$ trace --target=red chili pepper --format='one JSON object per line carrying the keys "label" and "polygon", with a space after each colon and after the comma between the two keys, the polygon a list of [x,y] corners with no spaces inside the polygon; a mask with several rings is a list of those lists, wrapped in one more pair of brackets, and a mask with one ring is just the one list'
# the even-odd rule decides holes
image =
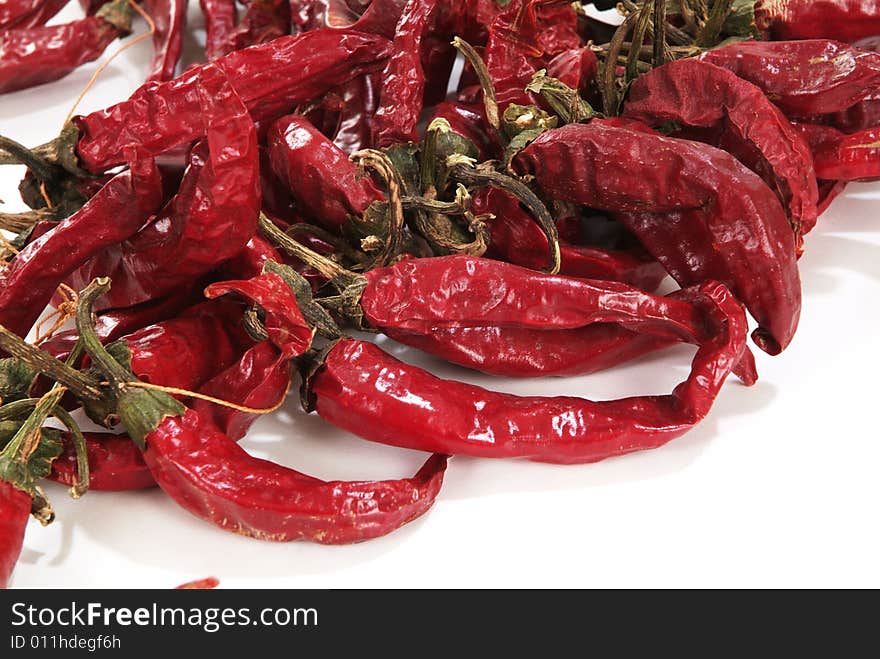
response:
{"label": "red chili pepper", "polygon": [[[124,491],[137,490],[155,487],[156,483],[144,461],[141,452],[128,436],[105,433],[84,433],[89,465],[89,489],[97,491]],[[52,464],[52,473],[48,479],[71,487],[78,482],[77,457],[69,434],[65,433],[61,436],[64,443],[64,452]]]}
{"label": "red chili pepper", "polygon": [[25,530],[32,506],[31,496],[7,482],[0,479],[0,589],[7,588],[22,548]]}
{"label": "red chili pepper", "polygon": [[835,0],[831,1],[801,0],[758,0],[754,6],[756,26],[768,36],[776,40],[826,38],[848,41],[852,41],[880,34],[880,3],[876,0]]}
{"label": "red chili pepper", "polygon": [[28,88],[61,79],[83,64],[97,59],[113,40],[130,33],[132,13],[128,0],[116,0],[99,11],[96,16],[84,18],[67,24],[4,30],[0,36],[0,94]]}
{"label": "red chili pepper", "polygon": [[[785,117],[766,97],[760,89],[722,68],[695,59],[686,59],[669,63],[639,77],[631,87],[623,115],[656,126],[669,122],[710,133],[697,133],[696,138],[724,148],[762,177],[777,194],[788,210],[799,247],[802,234],[808,233],[816,224],[818,193],[812,171],[809,149]],[[694,136],[686,129],[682,135]]]}
{"label": "red chili pepper", "polygon": [[582,96],[588,96],[590,87],[598,72],[598,58],[590,47],[567,49],[560,53],[549,62],[547,68],[548,75],[561,81],[569,87],[579,91]]}
{"label": "red chili pepper", "polygon": [[295,200],[304,213],[316,223],[330,230],[337,230],[348,223],[350,216],[361,217],[372,203],[384,200],[384,196],[368,177],[363,176],[345,153],[324,136],[304,116],[290,115],[280,119],[272,125],[268,136],[269,154],[273,171],[292,193]]}
{"label": "red chili pepper", "polygon": [[67,4],[70,0],[6,0],[0,7],[0,30],[13,29],[24,29],[43,25]]}
{"label": "red chili pepper", "polygon": [[157,169],[151,160],[134,161],[131,170],[118,174],[79,211],[27,246],[0,274],[0,324],[21,336],[25,336],[51,299],[58,286],[77,269],[106,247],[117,244],[137,232],[161,201],[161,183]]}
{"label": "red chili pepper", "polygon": [[205,48],[207,61],[212,61],[226,54],[226,47],[235,29],[237,22],[237,12],[235,0],[200,0],[200,6],[205,20],[206,38]]}
{"label": "red chili pepper", "polygon": [[222,54],[232,52],[249,46],[268,42],[280,37],[290,34],[290,6],[288,0],[251,0],[246,9],[237,28],[230,33]]}
{"label": "red chili pepper", "polygon": [[216,65],[206,65],[198,80],[199,98],[206,129],[206,140],[196,145],[190,155],[190,166],[176,196],[150,224],[127,242],[104,253],[76,272],[68,281],[73,288],[81,289],[96,275],[111,277],[114,283],[113,291],[100,302],[103,308],[128,306],[161,297],[196,279],[239,252],[255,233],[260,207],[259,155],[254,125],[241,99],[237,96],[225,74]]}
{"label": "red chili pepper", "polygon": [[381,75],[374,73],[355,78],[338,90],[343,104],[340,113],[337,128],[333,137],[333,143],[348,155],[358,151],[372,146],[372,137],[374,129],[374,116],[379,107],[381,84]]}
{"label": "red chili pepper", "polygon": [[797,327],[801,304],[800,282],[795,258],[794,237],[778,199],[762,180],[727,153],[699,143],[651,135],[592,122],[586,125],[570,125],[544,133],[514,159],[513,166],[522,174],[534,175],[537,184],[551,197],[621,214],[619,218],[683,287],[710,280],[727,281],[761,326],[752,337],[763,350],[776,355],[790,342]]}
{"label": "red chili pepper", "polygon": [[266,262],[271,261],[281,263],[283,259],[277,250],[267,241],[259,235],[255,235],[237,255],[223,264],[218,272],[220,280],[249,279],[260,275]]}
{"label": "red chili pepper", "polygon": [[846,110],[870,94],[880,92],[880,54],[863,51],[842,43],[821,39],[778,42],[745,41],[708,51],[700,56],[702,60],[729,70],[760,88],[772,102],[790,117],[802,117],[835,113]]}
{"label": "red chili pepper", "polygon": [[470,105],[462,103],[444,102],[434,108],[430,123],[439,118],[445,119],[450,125],[451,130],[473,144],[477,150],[479,159],[482,161],[500,153],[500,146],[494,135],[489,129],[485,116],[484,108],[480,105]]}
{"label": "red chili pepper", "polygon": [[[535,270],[547,268],[549,245],[545,235],[519,203],[517,199],[505,191],[496,189],[484,189],[473,192],[473,211],[478,214],[493,214],[495,218],[486,220],[492,238],[487,255]],[[645,290],[655,290],[666,276],[666,272],[662,265],[648,255],[632,251],[602,249],[598,247],[575,245],[560,239],[561,263],[560,274],[576,277],[624,282]]]}
{"label": "red chili pepper", "polygon": [[848,135],[830,126],[798,124],[797,127],[809,143],[812,150],[815,166],[815,176],[821,180],[844,181],[860,181],[864,182],[880,180],[880,128],[874,128]]}
{"label": "red chili pepper", "polygon": [[153,36],[154,57],[150,73],[147,78],[147,82],[157,81],[161,82],[174,79],[176,66],[181,56],[186,19],[187,0],[144,0],[144,9],[154,21],[155,29]]}
{"label": "red chili pepper", "polygon": [[846,188],[848,184],[846,181],[819,181],[820,201],[818,206],[820,215],[824,213],[829,208],[831,204]]}
{"label": "red chili pepper", "polygon": [[[321,30],[297,36],[283,37],[268,43],[231,53],[214,62],[228,75],[233,88],[245,104],[255,121],[268,120],[285,114],[292,107],[319,97],[331,89],[353,78],[382,67],[387,57],[388,41],[376,36],[339,30]],[[81,133],[75,149],[82,167],[93,172],[101,172],[122,162],[124,149],[133,145],[140,147],[146,154],[157,154],[200,137],[205,133],[198,83],[206,64],[193,67],[173,81],[144,85],[125,102],[74,120]]]}
{"label": "red chili pepper", "polygon": [[[343,339],[330,350],[309,383],[317,414],[331,423],[371,441],[403,447],[485,457],[523,457],[546,462],[563,463],[593,462],[638,450],[653,449],[683,434],[706,416],[727,375],[745,354],[747,325],[741,306],[723,285],[707,284],[701,290],[707,314],[713,319],[712,337],[702,344],[693,362],[691,376],[670,395],[637,397],[599,403],[572,397],[519,397],[437,378],[421,369],[401,363],[370,343]],[[430,422],[436,418],[444,419],[443,425]]]}
{"label": "red chili pepper", "polygon": [[375,115],[375,143],[382,147],[409,141],[418,141],[416,128],[422,113],[424,102],[425,74],[421,59],[422,40],[430,24],[430,20],[437,5],[437,0],[409,0],[398,24],[392,47],[392,51],[384,72],[380,106]]}

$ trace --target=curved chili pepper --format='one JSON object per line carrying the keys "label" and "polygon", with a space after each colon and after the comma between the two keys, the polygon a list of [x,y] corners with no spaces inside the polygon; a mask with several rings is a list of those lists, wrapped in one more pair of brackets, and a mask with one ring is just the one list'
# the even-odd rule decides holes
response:
{"label": "curved chili pepper", "polygon": [[340,94],[343,105],[341,109],[337,128],[333,137],[333,143],[348,155],[372,146],[372,137],[374,129],[374,116],[379,107],[381,84],[381,77],[378,73],[364,75],[350,81],[340,89]]}
{"label": "curved chili pepper", "polygon": [[755,5],[755,18],[757,27],[768,36],[776,40],[828,38],[844,41],[852,41],[880,34],[880,3],[876,0],[835,0],[831,1],[801,0],[758,0]]}
{"label": "curved chili pepper", "polygon": [[306,119],[299,115],[288,115],[275,122],[270,129],[268,136],[269,154],[273,172],[288,188],[304,213],[319,225],[331,230],[337,230],[348,223],[350,216],[361,217],[372,203],[384,200],[384,196],[368,177],[362,175],[344,152],[322,134]]}
{"label": "curved chili pepper", "polygon": [[161,82],[173,79],[176,67],[181,55],[186,21],[187,0],[144,0],[144,9],[151,17],[155,25],[155,30],[153,37],[154,58],[146,82],[156,81]]}
{"label": "curved chili pepper", "polygon": [[771,186],[788,209],[797,244],[801,245],[801,235],[809,232],[816,224],[818,193],[813,175],[809,149],[785,117],[766,97],[760,89],[724,69],[698,60],[689,59],[671,62],[639,77],[632,85],[623,115],[656,126],[667,122],[710,131],[707,141],[722,146],[759,175]]}
{"label": "curved chili pepper", "polygon": [[794,237],[779,201],[763,181],[731,156],[708,145],[646,134],[593,122],[586,125],[570,125],[544,133],[514,159],[513,165],[520,173],[535,175],[536,183],[551,197],[614,212],[683,287],[709,280],[727,281],[761,326],[752,337],[762,349],[774,355],[788,345],[797,329],[801,305],[800,281],[796,263]]}
{"label": "curved chili pepper", "polygon": [[277,250],[266,240],[259,235],[255,235],[237,255],[223,263],[219,270],[219,276],[221,280],[248,279],[259,276],[263,271],[263,267],[268,260],[280,263],[284,260]]}
{"label": "curved chili pepper", "polygon": [[[355,77],[382,68],[387,57],[389,42],[378,36],[339,30],[320,30],[297,36],[282,37],[271,42],[234,52],[218,59],[211,65],[220,67],[230,79],[232,87],[245,104],[255,121],[272,119],[289,112],[291,107],[319,97],[331,89]],[[173,81],[144,85],[127,100],[111,107],[73,120],[81,133],[75,147],[82,167],[93,172],[101,172],[122,162],[125,148],[138,145],[146,155],[162,153],[175,146],[198,139],[205,131],[198,84],[206,65],[194,66]]]}
{"label": "curved chili pepper", "polygon": [[[120,417],[134,440],[143,448],[145,461],[161,488],[190,512],[223,528],[261,539],[280,541],[303,539],[332,544],[360,541],[386,534],[427,511],[438,494],[446,464],[446,457],[434,455],[412,479],[375,482],[324,482],[264,460],[253,458],[198,413],[185,407],[166,394],[131,387],[132,376],[103,350],[88,326],[89,305],[106,281],[98,281],[84,292],[78,312],[78,329],[92,358],[113,382],[117,392]],[[309,347],[311,331],[300,316],[299,323],[309,340],[297,346],[299,353]]]}
{"label": "curved chili pepper", "polygon": [[700,56],[701,60],[729,70],[760,88],[772,102],[790,117],[830,114],[846,110],[870,94],[880,92],[880,54],[859,50],[846,44],[822,39],[777,42],[745,41],[710,50]]}
{"label": "curved chili pepper", "polygon": [[[614,456],[657,447],[683,434],[706,416],[727,375],[745,354],[747,323],[741,306],[724,286],[716,283],[703,285],[699,294],[715,329],[694,358],[690,377],[669,395],[636,397],[612,401],[596,402],[570,397],[519,397],[437,378],[419,368],[403,364],[372,344],[344,339],[333,346],[309,382],[317,413],[328,422],[371,441],[403,447],[493,458],[518,457],[563,464],[593,462]],[[444,424],[431,424],[431,419],[444,418]]]}
{"label": "curved chili pepper", "polygon": [[0,479],[0,589],[7,588],[22,548],[25,530],[31,511],[32,503],[31,496],[13,485]]}
{"label": "curved chili pepper", "polygon": [[7,0],[0,5],[0,30],[15,28],[20,29],[32,28],[44,24],[68,4],[69,0]]}
{"label": "curved chili pepper", "polygon": [[59,285],[77,269],[106,247],[117,244],[137,232],[161,202],[161,181],[153,160],[136,160],[131,169],[117,175],[77,212],[21,251],[6,268],[0,271],[0,324],[21,336],[26,335],[52,297]]}
{"label": "curved chili pepper", "polygon": [[73,288],[82,289],[94,275],[111,276],[115,287],[101,303],[104,308],[127,306],[163,296],[191,282],[239,252],[255,233],[260,207],[259,155],[253,121],[224,73],[215,65],[207,65],[202,70],[198,85],[206,132],[205,140],[194,148],[190,156],[190,166],[176,196],[150,224],[125,243],[100,256],[76,272],[68,281]]}
{"label": "curved chili pepper", "polygon": [[109,44],[117,38],[129,34],[131,30],[132,11],[127,0],[117,0],[100,9],[96,16],[60,25],[10,29],[0,33],[0,93],[7,93],[32,87],[61,79],[83,64],[94,60],[101,56]]}
{"label": "curved chili pepper", "polygon": [[880,180],[880,128],[872,128],[848,135],[830,126],[799,124],[795,127],[802,133],[810,145],[815,165],[815,175],[818,179],[849,182],[856,181],[866,182]]}
{"label": "curved chili pepper", "polygon": [[199,0],[201,10],[205,20],[206,38],[205,50],[207,60],[212,61],[226,54],[226,48],[237,24],[237,10],[235,0]]}
{"label": "curved chili pepper", "polygon": [[[128,491],[155,487],[156,483],[143,459],[142,453],[126,435],[115,435],[107,433],[90,433],[84,433],[90,472],[89,489],[97,491]],[[64,451],[52,464],[52,472],[48,479],[71,487],[78,482],[77,457],[68,433],[63,433]]]}
{"label": "curved chili pepper", "polygon": [[290,34],[290,6],[288,0],[252,0],[248,4],[240,22],[237,27],[230,35],[222,54],[250,46],[268,42],[280,37]]}
{"label": "curved chili pepper", "polygon": [[384,71],[380,105],[374,118],[375,133],[374,140],[380,147],[411,141],[418,141],[416,128],[422,113],[424,102],[425,74],[421,59],[421,46],[423,37],[429,25],[429,21],[437,5],[437,0],[409,0],[400,19],[392,45],[392,51]]}
{"label": "curved chili pepper", "polygon": [[[497,257],[514,264],[535,270],[546,268],[549,248],[546,237],[530,216],[520,205],[517,199],[505,191],[496,189],[484,189],[473,192],[473,211],[480,215],[491,214],[495,217],[486,221],[491,237],[490,249],[487,255]],[[666,271],[656,260],[640,253],[576,245],[560,240],[561,262],[560,274],[575,277],[623,282],[645,290],[655,290],[666,276]]]}

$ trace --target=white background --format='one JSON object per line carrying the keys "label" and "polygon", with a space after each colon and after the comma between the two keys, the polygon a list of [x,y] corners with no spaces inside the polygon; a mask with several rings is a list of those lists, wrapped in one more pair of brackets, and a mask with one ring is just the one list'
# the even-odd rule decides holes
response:
{"label": "white background", "polygon": [[[355,546],[327,547],[303,543],[271,544],[228,534],[192,517],[157,490],[122,494],[91,492],[82,501],[71,501],[62,487],[49,485],[58,520],[46,529],[31,521],[13,585],[20,587],[171,587],[193,579],[216,575],[224,587],[633,587],[880,586],[880,530],[877,523],[880,458],[877,331],[880,321],[880,185],[854,185],[832,207],[809,238],[801,264],[805,298],[801,328],[791,347],[777,359],[757,353],[761,381],[749,390],[731,378],[707,420],[690,434],[659,450],[586,466],[560,466],[454,458],[437,505],[429,514],[388,537]],[[393,478],[413,474],[424,455],[365,443],[304,414],[293,397],[282,412],[258,423],[244,444],[252,452],[327,479]],[[609,399],[627,395],[667,393],[686,376],[693,350],[681,347],[641,363],[596,376],[542,381],[501,381],[447,366],[386,343],[402,359],[430,367],[434,372],[514,393],[570,394]],[[96,67],[88,64],[61,82],[0,97],[0,132],[31,146],[56,136],[73,100]],[[114,61],[78,109],[83,113],[124,99],[145,76],[151,51],[148,40]],[[0,196],[9,212],[22,209],[16,190],[21,168],[0,168]],[[191,13],[191,29],[201,23],[197,10]],[[188,49],[195,53],[199,45],[189,36]],[[59,20],[77,16],[70,6]]]}

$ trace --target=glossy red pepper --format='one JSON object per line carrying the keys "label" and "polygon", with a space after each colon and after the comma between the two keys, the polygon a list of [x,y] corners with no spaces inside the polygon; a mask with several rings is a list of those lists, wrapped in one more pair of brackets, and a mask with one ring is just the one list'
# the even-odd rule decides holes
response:
{"label": "glossy red pepper", "polygon": [[880,34],[880,3],[876,0],[758,0],[754,8],[757,27],[770,37],[777,40],[827,38],[843,41],[852,41]]}
{"label": "glossy red pepper", "polygon": [[43,25],[67,4],[70,0],[7,0],[0,5],[0,30],[15,28],[22,29]]}
{"label": "glossy red pepper", "polygon": [[[228,76],[235,91],[245,104],[255,121],[274,119],[288,112],[292,107],[319,97],[331,89],[364,73],[381,69],[387,57],[388,42],[381,37],[341,30],[320,30],[297,36],[282,37],[271,42],[231,53],[215,61]],[[135,144],[148,154],[162,153],[175,146],[198,139],[205,131],[198,85],[205,65],[192,67],[173,81],[144,85],[126,101],[74,120],[81,133],[75,149],[82,167],[93,172],[101,172],[122,162],[124,149]]]}
{"label": "glossy red pepper", "polygon": [[131,169],[117,175],[77,212],[21,251],[6,269],[0,270],[0,324],[21,336],[25,336],[51,299],[58,286],[77,269],[108,246],[116,245],[136,233],[161,202],[161,183],[157,169],[151,160],[135,160]]}
{"label": "glossy red pepper", "polygon": [[290,115],[280,119],[273,124],[268,134],[269,154],[273,171],[292,193],[293,197],[303,212],[317,224],[331,230],[337,230],[348,222],[350,216],[361,217],[372,203],[384,200],[384,196],[369,177],[364,176],[341,149],[321,133],[304,117],[297,115]]}
{"label": "glossy red pepper", "polygon": [[212,61],[226,54],[226,49],[232,34],[234,33],[237,22],[237,12],[235,0],[200,0],[200,6],[205,20],[206,38],[205,50],[207,60]]}
{"label": "glossy red pepper", "polygon": [[202,70],[198,85],[203,120],[206,125],[206,139],[194,147],[190,155],[190,165],[176,196],[150,224],[129,240],[104,253],[76,272],[68,281],[74,289],[80,290],[95,276],[110,276],[114,283],[113,289],[101,302],[101,309],[128,306],[164,296],[200,277],[240,251],[255,233],[260,207],[259,155],[254,125],[241,99],[237,96],[225,74],[215,65],[207,65]]}
{"label": "glossy red pepper", "polygon": [[342,105],[336,130],[333,136],[333,143],[348,155],[358,151],[372,146],[372,137],[374,129],[374,116],[379,107],[381,84],[381,74],[372,73],[354,79],[339,89]]}
{"label": "glossy red pepper", "polygon": [[0,480],[0,589],[7,588],[22,548],[24,535],[32,504],[30,495],[12,485],[6,481]]}
{"label": "glossy red pepper", "polygon": [[548,75],[561,81],[569,87],[579,91],[581,95],[585,97],[589,95],[590,87],[598,72],[598,58],[590,47],[583,47],[566,50],[558,54],[548,63],[547,70]]}
{"label": "glossy red pepper", "polygon": [[872,128],[848,135],[830,126],[800,124],[796,126],[805,137],[811,146],[815,165],[815,177],[825,180],[853,182],[858,181],[866,182],[880,180],[880,128]]}
{"label": "glossy red pepper", "polygon": [[777,194],[788,210],[797,243],[801,245],[801,236],[809,232],[816,224],[818,193],[811,167],[810,150],[782,113],[769,101],[760,89],[722,68],[695,59],[685,59],[669,63],[639,77],[631,86],[623,117],[632,118],[657,127],[671,121],[685,128],[682,135],[692,137],[687,127],[710,133],[699,133],[695,137],[721,147],[730,152],[764,179]]}
{"label": "glossy red pepper", "polygon": [[[514,196],[502,190],[494,189],[483,189],[473,192],[473,209],[475,213],[495,215],[487,221],[491,237],[490,248],[486,255],[535,270],[540,270],[547,267],[549,248],[547,238]],[[561,261],[560,274],[576,277],[624,282],[645,290],[655,290],[666,276],[666,271],[655,259],[635,251],[613,250],[592,246],[576,245],[560,239]]]}
{"label": "glossy red pepper", "polygon": [[814,40],[775,42],[751,41],[738,42],[721,48],[710,50],[700,56],[702,60],[729,70],[760,88],[772,102],[790,117],[804,117],[842,112],[870,94],[880,92],[880,53],[862,51],[843,43],[821,39]]}
{"label": "glossy red pepper", "polygon": [[181,56],[186,19],[187,0],[144,0],[144,9],[151,17],[155,25],[155,30],[153,37],[154,56],[150,72],[147,78],[147,82],[156,81],[161,82],[170,80],[174,77],[177,64]]}
{"label": "glossy red pepper", "polygon": [[0,36],[0,93],[7,93],[62,79],[83,64],[98,59],[113,40],[130,32],[132,11],[127,0],[117,0],[102,8],[95,16],[60,25],[6,29]]}
{"label": "glossy red pepper", "polygon": [[[141,452],[128,436],[89,432],[84,434],[85,438],[89,465],[89,489],[97,491],[124,491],[137,490],[155,487],[156,483],[144,461]],[[61,436],[64,443],[64,452],[52,464],[52,473],[48,479],[71,487],[78,482],[77,459],[70,436],[66,433]]]}
{"label": "glossy red pepper", "polygon": [[[342,340],[333,347],[310,380],[310,390],[317,413],[328,422],[371,441],[422,450],[436,450],[456,454],[498,458],[519,457],[562,464],[592,462],[631,452],[657,447],[684,433],[705,417],[729,372],[745,355],[747,323],[741,306],[723,285],[709,283],[701,288],[702,303],[713,322],[711,337],[702,344],[693,362],[690,377],[669,395],[636,397],[612,401],[596,402],[570,397],[519,397],[437,378],[419,368],[403,364],[372,344],[353,340]],[[431,422],[439,417],[445,420],[442,425]]]}
{"label": "glossy red pepper", "polygon": [[424,106],[425,74],[421,59],[422,40],[430,24],[431,17],[437,5],[437,0],[409,0],[398,24],[392,47],[392,51],[384,72],[380,106],[374,118],[375,131],[374,140],[380,147],[411,141],[419,141],[416,129]]}
{"label": "glossy red pepper", "polygon": [[796,262],[794,236],[778,199],[761,179],[728,154],[705,144],[651,135],[592,122],[586,125],[570,125],[542,134],[513,160],[518,173],[533,175],[537,184],[551,197],[615,213],[683,287],[709,280],[726,281],[761,325],[753,337],[761,348],[774,355],[790,343],[798,324],[801,305],[801,287]]}

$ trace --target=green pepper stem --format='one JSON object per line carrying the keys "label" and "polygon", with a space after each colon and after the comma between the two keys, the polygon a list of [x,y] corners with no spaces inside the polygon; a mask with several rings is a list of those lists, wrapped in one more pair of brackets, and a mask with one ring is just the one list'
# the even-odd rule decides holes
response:
{"label": "green pepper stem", "polygon": [[654,5],[653,61],[654,67],[658,67],[664,64],[668,61],[667,54],[667,23],[666,18],[667,4],[667,0],[655,0]]}
{"label": "green pepper stem", "polygon": [[604,112],[608,116],[617,116],[620,103],[620,99],[616,85],[617,78],[616,74],[617,62],[622,50],[626,38],[639,18],[639,13],[631,13],[618,28],[615,32],[609,44],[602,70],[602,83],[601,88]]}
{"label": "green pepper stem", "polygon": [[94,381],[84,374],[36,347],[27,343],[15,334],[4,327],[0,325],[0,349],[21,360],[38,372],[63,385],[69,389],[80,399],[91,401],[98,401],[103,400],[104,394]]}
{"label": "green pepper stem", "polygon": [[642,6],[638,13],[638,18],[633,32],[632,45],[627,59],[626,70],[626,80],[628,83],[636,79],[639,75],[638,65],[639,57],[639,53],[644,44],[644,40],[651,22],[654,5],[654,0],[646,0]]}
{"label": "green pepper stem", "polygon": [[14,436],[0,454],[0,461],[13,461],[26,462],[39,443],[41,428],[46,419],[59,402],[65,393],[65,389],[54,389],[37,401],[32,412],[25,421]]}
{"label": "green pepper stem", "polygon": [[90,485],[90,469],[88,459],[88,453],[85,438],[78,424],[68,411],[59,405],[52,410],[52,415],[58,419],[68,430],[72,439],[77,461],[77,483],[71,487],[70,493],[73,499],[81,498],[88,490]]}
{"label": "green pepper stem", "polygon": [[500,140],[502,145],[506,146],[507,140],[501,128],[501,116],[498,104],[494,83],[485,62],[473,46],[459,37],[455,37],[451,43],[465,58],[472,67],[477,76],[482,90],[487,121]]}
{"label": "green pepper stem", "polygon": [[390,157],[380,151],[369,149],[365,149],[352,154],[351,159],[364,167],[369,167],[376,171],[384,180],[388,191],[389,216],[388,235],[384,238],[382,248],[373,262],[372,267],[382,267],[390,264],[399,254],[403,238],[405,219],[402,202],[402,192],[404,184]]}
{"label": "green pepper stem", "polygon": [[696,40],[696,45],[707,48],[715,44],[720,34],[724,24],[731,10],[733,4],[733,0],[715,0],[707,20],[705,24],[698,34]]}
{"label": "green pepper stem", "polygon": [[54,178],[51,164],[28,148],[13,140],[4,136],[0,136],[0,151],[4,152],[9,155],[11,159],[4,158],[0,160],[0,164],[21,164],[26,165],[39,180],[44,182]]}
{"label": "green pepper stem", "polygon": [[101,342],[94,328],[93,313],[92,309],[95,301],[110,290],[111,283],[110,278],[95,278],[79,295],[76,312],[76,325],[80,340],[85,350],[90,356],[98,368],[117,385],[121,383],[136,381],[135,376],[112,357]]}

